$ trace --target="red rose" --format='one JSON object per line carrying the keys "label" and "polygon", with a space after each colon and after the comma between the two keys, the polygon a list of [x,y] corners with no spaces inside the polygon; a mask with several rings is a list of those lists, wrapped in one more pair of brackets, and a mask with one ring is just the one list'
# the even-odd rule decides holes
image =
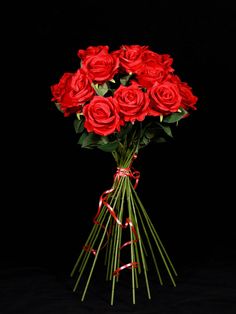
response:
{"label": "red rose", "polygon": [[180,93],[180,94],[182,98],[181,107],[188,111],[189,109],[196,110],[196,108],[195,106],[198,100],[198,97],[194,95],[193,94],[192,89],[186,82],[182,82],[178,76],[176,75],[174,75],[171,80],[173,82],[178,86]]}
{"label": "red rose", "polygon": [[[76,105],[73,100],[70,96],[71,88],[71,81],[73,74],[74,73],[64,73],[58,83],[51,86],[51,91],[53,96],[52,101],[55,101],[59,107],[62,112],[63,112],[65,117],[68,116],[73,113],[77,110]],[[76,110],[72,110],[75,109],[76,107]]]}
{"label": "red rose", "polygon": [[143,52],[148,49],[148,46],[132,45],[123,45],[119,51],[119,55],[120,63],[121,67],[128,73],[136,73],[141,69],[143,65],[142,56]]}
{"label": "red rose", "polygon": [[93,55],[87,55],[83,61],[82,63],[82,67],[83,69],[91,80],[96,83],[101,84],[107,81],[111,80],[118,71],[119,64],[119,60],[117,55],[118,54],[114,53],[109,54],[105,49],[103,49],[97,53]]}
{"label": "red rose", "polygon": [[71,92],[71,96],[78,100],[78,103],[82,105],[92,99],[92,98],[95,94],[95,90],[92,88],[91,83],[91,82],[84,72],[80,69],[72,76],[71,85],[72,90]]}
{"label": "red rose", "polygon": [[198,100],[198,97],[194,95],[193,96],[192,89],[187,83],[183,83],[179,85],[180,93],[180,94],[182,98],[181,106],[186,110],[188,111],[189,109],[196,110],[196,108],[195,106]]}
{"label": "red rose", "polygon": [[135,120],[142,121],[143,121],[146,115],[147,115],[149,103],[150,101],[147,93],[144,93],[136,83],[132,83],[130,86],[126,86],[120,85],[120,87],[115,91],[114,96],[118,103],[120,108],[120,112],[122,117],[125,121],[129,121],[133,123]]}
{"label": "red rose", "polygon": [[105,136],[111,134],[116,130],[120,131],[121,121],[119,115],[119,107],[115,100],[111,97],[95,96],[89,104],[85,105],[83,109],[83,113],[85,117],[85,121],[84,125],[88,132],[93,132],[100,135]]}
{"label": "red rose", "polygon": [[53,97],[51,100],[59,103],[61,102],[61,99],[66,92],[67,91],[68,81],[71,82],[71,78],[73,74],[74,73],[64,73],[62,77],[60,78],[59,83],[55,84],[51,86],[51,90]]}
{"label": "red rose", "polygon": [[171,82],[167,81],[162,84],[156,83],[153,86],[149,91],[150,103],[149,111],[149,115],[156,116],[169,114],[173,112],[177,112],[181,105],[182,98],[179,91],[178,86]]}
{"label": "red rose", "polygon": [[101,46],[89,46],[86,50],[80,49],[77,54],[80,59],[83,60],[87,57],[96,55],[103,51],[103,52],[108,53],[109,47],[107,46],[103,46],[99,45]]}
{"label": "red rose", "polygon": [[137,79],[140,84],[145,87],[148,88],[152,87],[155,82],[161,83],[168,79],[170,72],[173,72],[173,68],[171,66],[173,60],[169,57],[171,56],[165,54],[163,55],[158,54],[149,50],[143,52],[142,59],[142,63],[143,63],[142,67],[138,72]]}
{"label": "red rose", "polygon": [[74,113],[82,111],[82,106],[94,96],[95,92],[91,85],[90,81],[82,70],[78,70],[75,74],[69,73],[65,73],[60,80],[59,83],[52,86],[51,89],[53,96],[54,96],[52,100],[58,102],[60,109],[64,114],[64,116],[68,116]]}
{"label": "red rose", "polygon": [[169,54],[160,54],[158,55],[160,59],[160,63],[164,65],[169,72],[173,72],[174,70],[171,66],[173,62],[173,60]]}

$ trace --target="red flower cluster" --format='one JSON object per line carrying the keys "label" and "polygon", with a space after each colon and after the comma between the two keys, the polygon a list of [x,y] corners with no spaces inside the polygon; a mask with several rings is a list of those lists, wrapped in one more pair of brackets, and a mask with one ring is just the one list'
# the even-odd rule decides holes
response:
{"label": "red flower cluster", "polygon": [[[172,65],[173,60],[168,54],[159,54],[150,50],[148,46],[130,45],[124,45],[118,50],[109,53],[109,46],[90,46],[85,50],[79,49],[78,56],[81,60],[81,65],[77,72],[73,73],[64,73],[58,84],[51,86],[52,95],[53,95],[52,101],[57,103],[64,116],[68,116],[75,113],[83,114],[85,118],[84,126],[88,132],[93,132],[100,135],[105,136],[120,130],[120,126],[124,125],[127,122],[143,121],[146,116],[165,116],[177,112],[182,108],[187,111],[196,109],[197,96],[193,95],[191,87],[186,83],[181,81],[179,77],[175,74]],[[103,91],[99,93],[101,86]]]}

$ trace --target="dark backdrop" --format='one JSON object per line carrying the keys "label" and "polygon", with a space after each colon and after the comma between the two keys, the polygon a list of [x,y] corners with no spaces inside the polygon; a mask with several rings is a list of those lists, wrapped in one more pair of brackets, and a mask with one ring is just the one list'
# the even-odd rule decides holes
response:
{"label": "dark backdrop", "polygon": [[92,45],[109,45],[112,50],[117,49],[123,44],[149,45],[156,52],[170,54],[173,58],[175,71],[188,83],[199,98],[197,109],[191,116],[180,123],[174,135],[174,140],[162,145],[151,145],[141,152],[134,166],[142,172],[138,191],[180,273],[189,267],[196,270],[210,262],[212,266],[220,262],[224,271],[230,261],[235,260],[235,224],[233,220],[235,180],[234,126],[235,88],[235,11],[232,4],[225,2],[208,5],[197,2],[179,2],[174,4],[170,1],[146,1],[140,3],[124,1],[106,2],[78,1],[74,3],[43,5],[39,4],[14,6],[7,11],[8,18],[3,28],[6,37],[4,64],[2,111],[3,138],[1,188],[2,199],[1,242],[0,258],[3,271],[12,267],[42,267],[50,272],[67,276],[92,226],[92,219],[96,211],[100,194],[111,185],[115,166],[110,154],[95,150],[85,150],[78,146],[72,119],[63,117],[51,101],[50,85],[54,84],[64,72],[74,71],[79,65],[77,50]]}

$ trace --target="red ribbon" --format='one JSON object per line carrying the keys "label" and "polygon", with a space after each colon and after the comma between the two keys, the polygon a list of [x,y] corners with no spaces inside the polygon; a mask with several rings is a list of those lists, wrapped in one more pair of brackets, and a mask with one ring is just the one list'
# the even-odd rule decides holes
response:
{"label": "red ribbon", "polygon": [[[126,228],[129,224],[131,228],[131,229],[134,234],[136,238],[136,239],[132,241],[132,240],[125,242],[120,248],[120,250],[125,247],[132,244],[132,242],[134,243],[139,241],[138,236],[136,231],[131,220],[128,218],[127,217],[126,222],[127,223]],[[136,268],[138,267],[138,263],[136,262],[132,262],[125,264],[121,263],[124,265],[116,269],[113,273],[114,276],[118,276],[120,272],[121,271],[127,268]]]}
{"label": "red ribbon", "polygon": [[[113,192],[115,188],[111,188],[111,189],[104,191],[100,197],[99,202],[98,210],[94,218],[93,219],[94,224],[102,225],[100,226],[105,229],[105,226],[100,223],[97,219],[100,214],[103,205],[105,205],[111,215],[119,226],[124,229],[130,226],[133,233],[135,237],[135,240],[131,240],[123,244],[120,248],[120,250],[125,247],[132,244],[133,241],[133,243],[138,242],[138,236],[134,226],[132,222],[129,218],[126,218],[125,224],[122,224],[122,223],[118,218],[114,210],[108,202],[108,198],[109,194]],[[137,186],[139,181],[140,176],[140,172],[136,170],[135,170],[130,166],[131,167],[124,168],[118,167],[116,172],[114,176],[114,181],[120,179],[120,177],[125,177],[129,176],[130,178],[135,180],[134,188],[135,190]],[[130,262],[116,269],[113,273],[114,276],[118,276],[120,271],[127,268],[137,268],[138,264],[137,262]],[[84,250],[88,252],[89,250],[92,254],[96,255],[97,251],[94,249],[89,245],[83,247]],[[107,232],[107,240],[105,244],[104,244],[102,248],[103,248],[107,245],[109,238],[111,231]],[[131,163],[132,165],[133,160],[137,158],[137,155],[135,154]]]}
{"label": "red ribbon", "polygon": [[92,246],[88,245],[84,245],[86,246],[83,246],[83,248],[86,252],[90,252],[95,255],[96,255],[97,251],[94,249],[90,247]]}

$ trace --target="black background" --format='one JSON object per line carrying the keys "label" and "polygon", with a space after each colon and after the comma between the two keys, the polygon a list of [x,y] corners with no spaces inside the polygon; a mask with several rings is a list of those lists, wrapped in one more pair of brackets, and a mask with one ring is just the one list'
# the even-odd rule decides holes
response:
{"label": "black background", "polygon": [[[151,145],[141,152],[134,166],[142,172],[138,192],[162,238],[181,275],[188,268],[196,272],[202,267],[207,270],[220,265],[217,273],[222,273],[222,279],[229,265],[234,265],[236,232],[233,218],[235,185],[234,121],[235,95],[235,12],[232,3],[224,2],[209,5],[193,2],[145,1],[139,4],[131,1],[107,2],[79,2],[62,4],[14,6],[7,11],[8,18],[4,26],[6,43],[3,50],[3,90],[1,123],[3,128],[1,191],[2,207],[0,256],[3,275],[16,268],[38,267],[52,274],[67,277],[92,225],[92,218],[96,212],[99,195],[111,185],[115,166],[110,154],[95,150],[84,150],[78,145],[72,119],[63,117],[51,101],[50,85],[55,84],[64,72],[75,71],[79,66],[78,49],[84,49],[90,45],[108,45],[111,50],[118,49],[123,44],[149,45],[151,50],[161,53],[169,53],[173,58],[175,71],[188,83],[199,98],[197,109],[191,116],[180,123],[174,135],[174,140],[162,145]],[[230,277],[236,276],[232,271]]]}

